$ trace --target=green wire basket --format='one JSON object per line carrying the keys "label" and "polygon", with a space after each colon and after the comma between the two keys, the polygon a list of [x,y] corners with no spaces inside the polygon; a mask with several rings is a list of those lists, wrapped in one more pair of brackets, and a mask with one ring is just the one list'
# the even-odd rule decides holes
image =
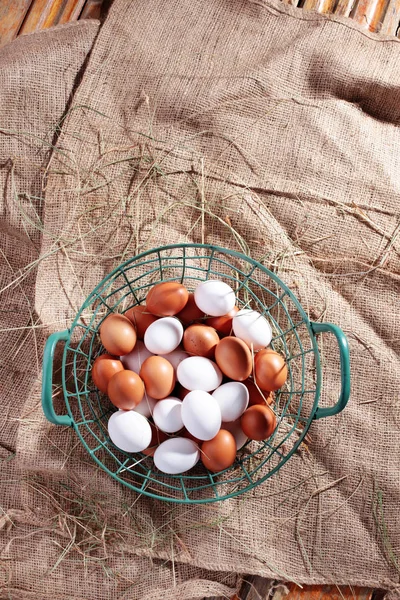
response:
{"label": "green wire basket", "polygon": [[[77,314],[70,329],[52,334],[47,341],[44,353],[43,372],[42,406],[48,420],[57,425],[72,426],[84,446],[96,463],[116,480],[138,493],[161,500],[188,504],[213,502],[234,497],[252,489],[273,475],[289,460],[304,438],[313,420],[337,414],[345,408],[350,394],[350,370],[348,342],[342,330],[333,324],[311,322],[301,305],[287,286],[273,273],[256,261],[235,251],[203,244],[181,244],[162,247],[139,254],[112,271],[90,294]],[[141,453],[129,454],[118,449],[111,441],[107,432],[107,421],[115,409],[106,396],[98,391],[91,380],[91,367],[95,358],[103,352],[98,332],[102,321],[112,312],[124,312],[134,305],[144,303],[149,288],[162,281],[180,281],[192,292],[200,282],[210,278],[225,281],[235,290],[238,307],[251,307],[266,315],[273,328],[272,347],[285,356],[288,368],[287,382],[276,394],[273,408],[277,416],[277,428],[268,440],[261,442],[249,441],[238,453],[235,463],[229,468],[217,474],[210,473],[200,463],[185,475],[165,475],[157,470],[152,459]],[[322,382],[320,358],[316,335],[323,332],[332,333],[338,342],[341,368],[341,390],[337,403],[331,407],[318,407]],[[62,386],[67,414],[57,415],[53,403],[53,360],[56,347],[59,341],[65,342],[62,363]]]}

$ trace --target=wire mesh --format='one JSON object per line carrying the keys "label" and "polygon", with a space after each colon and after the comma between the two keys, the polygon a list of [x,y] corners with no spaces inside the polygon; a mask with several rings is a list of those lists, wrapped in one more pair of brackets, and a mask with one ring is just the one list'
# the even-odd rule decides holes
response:
{"label": "wire mesh", "polygon": [[[317,407],[320,390],[320,370],[318,348],[306,314],[297,299],[280,279],[261,264],[237,252],[198,243],[163,247],[143,253],[127,261],[116,269],[99,284],[88,297],[78,313],[71,328],[70,342],[65,347],[63,358],[63,388],[68,411],[72,418],[74,429],[92,458],[115,479],[139,493],[164,500],[183,503],[199,503],[212,502],[233,497],[251,489],[276,473],[295,451],[306,434]],[[285,356],[288,368],[287,383],[276,393],[273,408],[277,417],[277,426],[271,437],[263,442],[249,441],[238,453],[235,463],[229,468],[216,474],[210,473],[200,463],[189,472],[181,475],[166,475],[156,470],[152,458],[141,453],[129,454],[122,451],[113,444],[107,433],[107,421],[115,409],[105,394],[100,393],[91,380],[91,367],[95,358],[104,351],[98,333],[102,321],[112,312],[124,313],[133,306],[144,303],[149,288],[162,281],[180,281],[192,292],[202,280],[217,279],[227,282],[235,290],[238,308],[251,307],[267,317],[273,328],[272,347]]]}

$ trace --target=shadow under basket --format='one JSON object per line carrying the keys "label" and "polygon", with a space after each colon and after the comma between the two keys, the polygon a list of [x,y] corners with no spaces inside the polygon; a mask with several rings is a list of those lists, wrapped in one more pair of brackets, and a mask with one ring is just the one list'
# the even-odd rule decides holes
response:
{"label": "shadow under basket", "polygon": [[[234,497],[252,489],[272,476],[289,460],[304,438],[313,420],[337,414],[346,406],[350,392],[350,370],[348,342],[342,330],[333,324],[311,322],[299,302],[287,286],[274,274],[261,264],[238,252],[203,244],[180,244],[157,248],[138,255],[116,268],[96,287],[83,304],[69,330],[55,333],[48,338],[44,352],[42,402],[45,415],[53,424],[73,427],[82,444],[97,464],[116,480],[138,493],[165,501],[188,504],[213,502]],[[250,307],[265,315],[272,326],[273,336],[271,347],[285,357],[288,369],[288,380],[275,395],[274,410],[277,417],[277,427],[270,438],[261,442],[250,441],[238,452],[234,465],[219,473],[208,472],[201,463],[183,475],[167,475],[157,471],[152,458],[141,453],[131,454],[123,452],[114,445],[108,436],[107,423],[111,414],[116,410],[107,397],[96,389],[91,378],[91,367],[95,358],[104,351],[100,341],[99,329],[104,319],[112,312],[124,313],[133,306],[144,303],[149,289],[160,281],[179,281],[192,292],[199,283],[208,279],[217,279],[228,283],[235,291],[238,307]],[[322,383],[320,357],[316,336],[323,332],[334,334],[338,343],[341,369],[341,389],[337,403],[331,407],[318,407]],[[53,403],[53,359],[57,343],[65,343],[62,362],[62,386],[67,415],[56,415]]]}

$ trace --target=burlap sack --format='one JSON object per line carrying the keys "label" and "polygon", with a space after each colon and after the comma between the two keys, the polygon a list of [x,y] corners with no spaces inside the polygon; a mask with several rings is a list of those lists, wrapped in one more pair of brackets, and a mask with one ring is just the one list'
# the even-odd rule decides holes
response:
{"label": "burlap sack", "polygon": [[[132,494],[95,467],[71,431],[47,424],[39,406],[40,380],[28,391],[26,374],[14,369],[12,385],[22,391],[14,403],[19,420],[15,460],[24,478],[15,504],[26,512],[17,516],[24,533],[5,548],[3,556],[12,565],[12,588],[32,590],[32,597],[138,598],[160,596],[162,588],[177,585],[168,598],[198,598],[213,586],[225,595],[236,583],[225,573],[254,573],[287,581],[365,585],[398,591],[399,574],[396,554],[399,542],[397,412],[399,382],[398,325],[399,259],[398,226],[399,158],[395,151],[398,143],[399,42],[359,32],[345,21],[330,21],[270,2],[207,0],[201,2],[116,1],[94,45],[80,85],[67,112],[48,170],[40,231],[41,257],[36,276],[34,310],[46,333],[67,327],[89,291],[112,267],[141,250],[169,242],[195,240],[244,249],[276,271],[294,290],[312,319],[336,322],[348,333],[352,356],[352,399],[343,415],[313,424],[310,442],[272,479],[241,498],[203,507],[175,507]],[[323,341],[324,371],[323,404],[332,405],[338,396],[338,358],[335,343],[327,336]],[[5,306],[14,306],[18,287],[10,285]],[[30,363],[35,345],[32,340],[25,346]],[[145,556],[155,561],[151,576]],[[15,220],[26,227],[25,215]]]}
{"label": "burlap sack", "polygon": [[[41,199],[43,175],[51,153],[57,130],[73,93],[74,86],[78,84],[80,71],[98,31],[98,23],[94,21],[64,26],[56,32],[50,31],[21,38],[0,50],[0,174],[2,187],[1,270],[2,309],[0,313],[1,327],[0,339],[1,347],[1,403],[3,418],[1,424],[1,444],[6,456],[15,452],[19,418],[31,388],[41,373],[41,351],[46,334],[35,310],[34,290],[36,278],[35,262],[40,254],[43,203]],[[3,489],[18,505],[19,499],[11,485]]]}

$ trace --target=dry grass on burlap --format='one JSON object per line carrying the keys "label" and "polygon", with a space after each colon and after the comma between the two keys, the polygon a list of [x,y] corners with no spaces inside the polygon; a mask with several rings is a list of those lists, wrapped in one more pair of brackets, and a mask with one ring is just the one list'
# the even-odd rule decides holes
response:
{"label": "dry grass on burlap", "polygon": [[[398,591],[399,497],[399,358],[399,193],[400,189],[399,128],[399,41],[379,39],[337,19],[329,21],[270,2],[211,0],[195,3],[184,0],[116,2],[98,36],[97,23],[82,23],[18,40],[0,53],[0,164],[3,189],[1,310],[3,411],[2,438],[2,580],[4,598],[199,598],[216,593],[229,597],[237,584],[235,573],[254,573],[287,581],[365,585]],[[96,468],[71,431],[47,424],[40,407],[41,356],[47,333],[68,327],[87,294],[115,265],[142,250],[171,242],[203,241],[244,251],[276,272],[295,291],[311,319],[337,322],[348,334],[352,357],[352,398],[344,414],[312,425],[309,441],[275,477],[242,497],[211,506],[177,507],[134,495]],[[337,400],[339,364],[335,342],[325,335],[322,344],[324,376],[323,404],[333,404]],[[56,400],[62,408],[61,393],[55,388]]]}

